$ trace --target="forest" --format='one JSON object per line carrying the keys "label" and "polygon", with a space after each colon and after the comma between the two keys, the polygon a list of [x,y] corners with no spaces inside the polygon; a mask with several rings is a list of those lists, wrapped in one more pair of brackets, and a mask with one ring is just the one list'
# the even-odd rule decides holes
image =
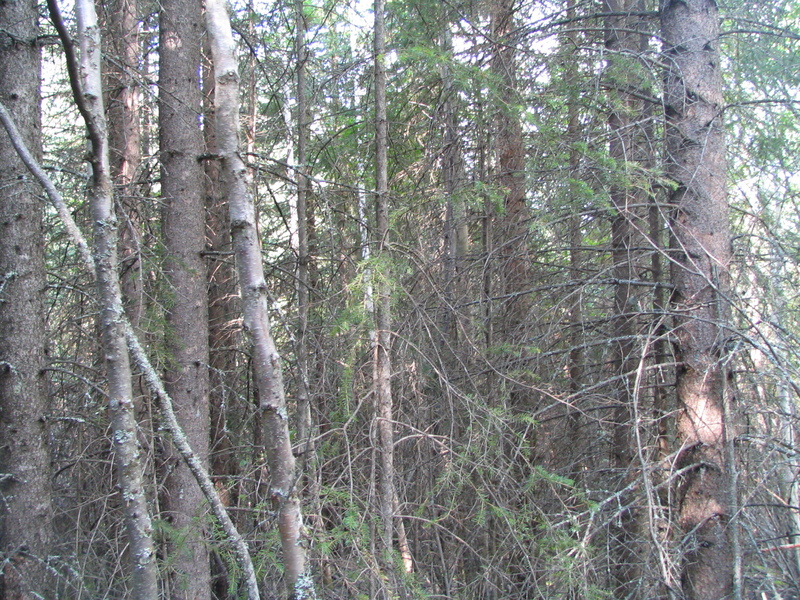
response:
{"label": "forest", "polygon": [[179,0],[1,0],[0,5],[0,527],[0,599],[288,600],[787,600],[800,599],[800,4],[793,0]]}

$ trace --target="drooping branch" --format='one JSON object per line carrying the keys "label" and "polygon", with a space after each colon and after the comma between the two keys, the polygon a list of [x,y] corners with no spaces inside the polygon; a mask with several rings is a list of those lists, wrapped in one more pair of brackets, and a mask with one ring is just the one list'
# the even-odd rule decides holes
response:
{"label": "drooping branch", "polygon": [[88,244],[81,233],[60,193],[28,149],[10,114],[4,105],[0,101],[0,119],[7,132],[11,142],[24,164],[42,187],[56,210],[62,222],[77,248],[86,268],[87,272],[93,275],[94,264]]}

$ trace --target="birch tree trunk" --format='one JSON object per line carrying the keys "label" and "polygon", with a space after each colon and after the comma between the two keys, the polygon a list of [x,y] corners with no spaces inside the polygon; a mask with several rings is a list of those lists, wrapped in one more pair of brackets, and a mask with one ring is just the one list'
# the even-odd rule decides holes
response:
{"label": "birch tree trunk", "polygon": [[675,315],[678,413],[677,433],[680,450],[677,468],[690,467],[679,493],[679,522],[684,535],[683,593],[687,600],[719,600],[732,597],[733,588],[732,514],[728,489],[731,465],[726,464],[725,449],[729,434],[725,411],[728,375],[726,371],[729,277],[731,244],[727,202],[725,146],[721,117],[723,103],[719,51],[719,20],[716,2],[709,0],[662,0],[660,7],[665,84],[667,171],[676,186],[671,198],[673,311]]}
{"label": "birch tree trunk", "polygon": [[240,287],[244,327],[252,339],[254,377],[259,391],[261,417],[271,478],[269,499],[278,513],[278,524],[282,545],[286,584],[290,598],[296,600],[315,597],[314,585],[306,564],[306,544],[301,508],[296,486],[295,462],[290,439],[288,414],[283,385],[281,362],[270,329],[267,293],[255,219],[255,208],[250,192],[250,174],[239,153],[239,76],[229,16],[223,0],[209,0],[206,5],[206,23],[213,57],[215,80],[215,109],[218,152],[223,164],[223,174],[228,187],[228,200],[232,236]]}
{"label": "birch tree trunk", "polygon": [[[114,209],[113,187],[110,170],[108,136],[103,104],[101,72],[101,40],[94,5],[90,0],[77,0],[76,9],[80,50],[80,80],[76,81],[76,70],[70,69],[75,99],[85,119],[91,145],[91,160],[93,175],[90,193],[94,229],[93,254],[101,317],[102,343],[108,382],[108,392],[115,465],[121,496],[131,564],[131,586],[133,600],[153,600],[158,596],[157,573],[149,509],[145,495],[134,411],[130,362],[124,328],[124,314],[117,262],[117,221]],[[65,47],[71,43],[62,36]]]}

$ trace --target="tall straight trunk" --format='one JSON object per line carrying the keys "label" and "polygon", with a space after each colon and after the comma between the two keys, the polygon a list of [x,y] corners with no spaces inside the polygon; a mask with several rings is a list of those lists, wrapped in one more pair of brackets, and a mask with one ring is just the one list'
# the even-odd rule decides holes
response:
{"label": "tall straight trunk", "polygon": [[[309,248],[309,226],[310,216],[308,202],[310,194],[310,184],[307,160],[308,116],[306,81],[308,50],[305,39],[307,25],[303,10],[304,6],[303,0],[295,0],[295,16],[296,28],[295,49],[297,64],[296,94],[297,98],[297,126],[296,159],[298,167],[296,172],[297,190],[296,204],[297,218],[297,292],[298,314],[296,349],[298,372],[298,395],[297,399],[298,437],[305,464],[313,467],[315,450],[313,445],[311,406],[309,382],[308,332],[310,279],[309,268],[311,259]],[[313,468],[309,479],[314,480]]]}
{"label": "tall straight trunk", "polygon": [[[4,181],[0,188],[0,357],[0,516],[0,598],[25,599],[53,597],[46,565],[53,541],[50,458],[47,443],[46,417],[48,410],[46,377],[47,353],[45,294],[46,288],[41,203],[36,193],[25,182],[27,171],[6,135],[0,135],[0,163]],[[30,0],[18,0],[0,4],[0,101],[6,104],[29,148],[38,156],[41,148],[39,91],[40,57],[37,37],[39,33],[37,2]]]}
{"label": "tall straight trunk", "polygon": [[516,70],[517,35],[515,13],[515,0],[493,0],[490,7],[492,48],[491,71],[498,87],[494,137],[495,161],[494,183],[499,187],[504,199],[504,210],[495,229],[496,241],[496,259],[502,261],[498,269],[500,286],[497,292],[502,298],[504,306],[499,324],[508,341],[520,333],[516,331],[523,324],[530,305],[530,295],[523,291],[531,284],[527,251],[527,231],[530,215],[526,202],[525,153],[521,123],[518,112],[520,103]]}
{"label": "tall straight trunk", "polygon": [[[639,17],[633,14],[642,10],[641,0],[606,0],[604,8],[607,15],[605,47],[610,51],[608,80],[611,111],[608,121],[610,138],[609,155],[615,162],[617,171],[610,192],[613,214],[611,226],[612,275],[615,280],[612,358],[614,368],[611,400],[614,404],[613,464],[619,476],[619,488],[625,488],[630,481],[632,461],[636,454],[633,431],[635,403],[640,400],[635,394],[637,357],[635,352],[638,345],[635,340],[638,311],[633,286],[641,267],[646,198],[642,189],[629,183],[632,165],[642,162],[639,120],[644,117],[644,104],[637,94],[641,86],[635,77],[635,69],[631,69],[631,62],[647,42],[639,31]],[[615,533],[614,551],[616,555],[614,573],[616,591],[619,598],[633,598],[640,583],[641,559],[636,550],[640,545],[635,542],[639,516],[635,509],[627,509],[619,518],[620,527]]]}
{"label": "tall straight trunk", "polygon": [[291,444],[287,406],[284,393],[281,363],[270,329],[266,285],[255,218],[255,206],[251,196],[249,172],[239,153],[239,78],[230,20],[223,0],[208,0],[206,4],[206,25],[211,45],[215,77],[215,107],[217,142],[227,185],[231,228],[241,294],[244,327],[249,332],[253,346],[253,370],[259,393],[263,432],[266,440],[266,452],[271,476],[269,498],[278,514],[278,525],[283,551],[284,574],[290,598],[310,598],[315,596],[314,587],[306,563],[306,544],[299,498],[296,487],[295,461]]}
{"label": "tall straight trunk", "polygon": [[732,509],[729,494],[729,478],[733,469],[724,453],[729,434],[725,408],[728,389],[726,372],[729,275],[731,245],[727,200],[725,147],[721,116],[723,101],[719,51],[719,20],[716,2],[709,0],[662,0],[660,8],[665,85],[667,172],[676,185],[671,200],[673,310],[675,314],[675,347],[679,363],[676,380],[678,407],[676,427],[680,450],[678,467],[689,468],[679,493],[679,518],[685,551],[682,579],[683,593],[688,600],[719,600],[730,597],[734,590],[732,538]]}
{"label": "tall straight trunk", "polygon": [[[208,293],[208,306],[210,413],[210,453],[211,471],[215,479],[215,484],[225,505],[235,505],[237,500],[234,487],[225,484],[238,474],[231,436],[227,426],[227,414],[234,402],[238,367],[237,352],[238,338],[234,324],[239,312],[236,301],[236,285],[231,246],[230,227],[218,160],[204,160],[205,197]],[[213,66],[210,61],[210,48],[204,47],[205,58],[203,64],[203,130],[206,154],[211,157],[217,154],[215,118],[213,102],[214,90]],[[220,579],[221,591],[226,588]]]}
{"label": "tall straight trunk", "polygon": [[[442,178],[446,201],[443,237],[444,247],[444,296],[446,304],[441,326],[444,338],[450,343],[455,342],[457,333],[456,317],[452,307],[459,286],[458,279],[469,244],[465,203],[458,193],[463,173],[462,143],[458,132],[456,103],[457,95],[450,66],[445,62],[440,68],[442,83],[442,104],[440,109],[443,121]],[[441,35],[440,47],[447,61],[452,60],[453,54],[452,35],[449,28],[449,23],[445,23]]]}
{"label": "tall straight trunk", "polygon": [[111,169],[119,205],[123,208],[118,234],[119,242],[120,279],[126,312],[134,328],[138,329],[144,308],[141,263],[142,228],[145,217],[142,213],[141,199],[137,178],[141,162],[140,93],[136,75],[140,58],[138,0],[116,0],[103,6],[104,26],[108,34],[104,37],[105,53],[113,58],[107,61],[105,90],[107,94],[107,116],[109,124],[109,146]]}
{"label": "tall straight trunk", "polygon": [[158,595],[157,572],[148,503],[144,492],[142,468],[137,437],[137,425],[134,417],[130,359],[127,344],[117,258],[117,221],[114,209],[113,185],[111,177],[107,128],[103,104],[101,69],[101,42],[94,4],[89,0],[78,0],[75,7],[79,35],[80,65],[76,60],[72,46],[55,0],[47,0],[50,12],[63,43],[74,98],[85,121],[91,149],[92,178],[90,192],[91,208],[94,227],[93,253],[102,335],[102,343],[108,382],[108,393],[115,466],[121,497],[131,565],[131,591],[133,600],[154,600]]}
{"label": "tall straight trunk", "polygon": [[[160,5],[159,84],[159,122],[164,241],[167,253],[165,269],[170,285],[170,300],[166,302],[169,331],[167,343],[170,355],[164,384],[173,401],[177,417],[195,454],[203,464],[207,466],[210,427],[209,414],[209,370],[208,303],[205,262],[202,254],[205,248],[204,173],[199,159],[205,149],[199,118],[203,105],[199,76],[203,27],[201,2],[195,0],[163,0]],[[204,497],[192,474],[176,452],[169,449],[165,462],[167,473],[161,501],[164,514],[176,531],[176,540],[168,547],[173,567],[169,592],[171,598],[192,600],[210,598],[210,561],[202,523]]]}
{"label": "tall straight trunk", "polygon": [[395,493],[394,468],[393,402],[391,384],[391,291],[389,281],[390,258],[389,245],[389,196],[387,155],[388,145],[388,129],[386,95],[386,59],[385,0],[374,0],[374,36],[373,40],[375,93],[375,173],[376,183],[375,200],[376,224],[374,233],[375,253],[381,272],[376,287],[376,337],[374,351],[374,369],[373,378],[376,426],[378,434],[378,454],[380,458],[378,497],[380,519],[379,552],[384,570],[383,577],[387,587],[383,590],[386,600],[394,596],[396,582],[393,546]]}
{"label": "tall straight trunk", "polygon": [[[567,240],[569,247],[569,276],[575,286],[569,295],[568,316],[570,327],[568,362],[567,369],[570,396],[577,401],[584,376],[584,340],[582,298],[582,287],[579,283],[583,276],[583,254],[581,247],[583,242],[582,221],[583,203],[578,185],[571,182],[567,208],[571,213],[568,222]],[[566,139],[569,146],[568,162],[570,182],[580,181],[580,168],[581,154],[577,147],[583,136],[580,123],[579,102],[580,84],[578,67],[573,58],[580,42],[577,32],[567,26],[569,30],[565,37],[565,80],[568,98]],[[580,413],[575,407],[569,407],[568,432],[571,450],[569,458],[569,471],[575,479],[580,477],[585,467],[582,463],[585,444],[580,444]],[[573,19],[575,15],[575,0],[569,0],[567,4],[566,20]]]}

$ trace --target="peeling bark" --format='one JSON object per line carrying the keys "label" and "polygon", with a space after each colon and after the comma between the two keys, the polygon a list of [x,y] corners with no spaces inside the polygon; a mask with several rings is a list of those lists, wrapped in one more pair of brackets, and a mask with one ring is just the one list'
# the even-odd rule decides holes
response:
{"label": "peeling bark", "polygon": [[[101,73],[101,41],[94,4],[87,0],[79,0],[76,5],[80,52],[80,80],[71,82],[81,93],[74,99],[81,107],[92,144],[91,160],[93,175],[90,193],[94,230],[93,255],[95,266],[95,276],[101,315],[102,343],[108,380],[108,392],[115,466],[120,490],[131,565],[131,589],[134,600],[153,600],[158,594],[157,573],[150,515],[144,489],[142,468],[134,413],[131,368],[124,327],[125,320],[117,261],[117,221],[115,213],[109,154],[108,133],[103,104]],[[63,40],[66,47],[70,41]]]}

